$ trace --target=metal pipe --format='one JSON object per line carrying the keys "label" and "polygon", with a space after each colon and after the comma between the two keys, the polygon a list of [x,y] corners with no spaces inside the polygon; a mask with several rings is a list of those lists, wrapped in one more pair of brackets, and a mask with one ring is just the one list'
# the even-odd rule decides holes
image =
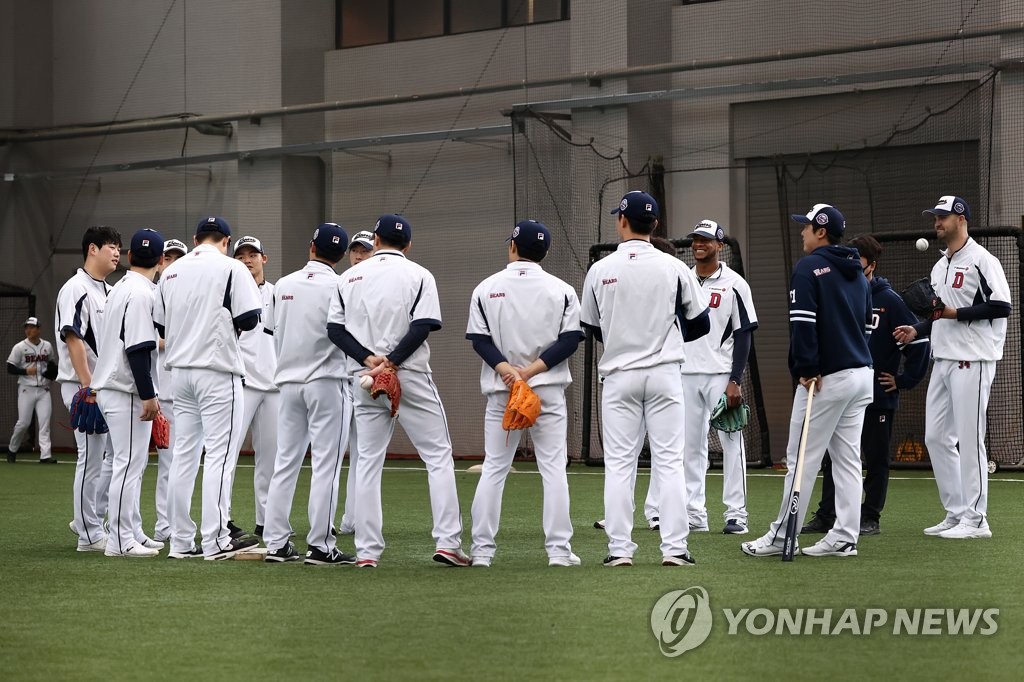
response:
{"label": "metal pipe", "polygon": [[992,26],[962,31],[925,33],[888,40],[877,40],[836,47],[799,50],[788,52],[779,51],[751,56],[675,62],[579,73],[529,81],[524,80],[486,85],[463,87],[425,93],[312,103],[230,113],[194,116],[190,115],[86,126],[64,127],[18,132],[0,132],[0,143],[33,142],[184,128],[200,124],[214,124],[242,120],[258,121],[262,119],[418,102],[422,102],[523,89],[585,83],[597,86],[603,81],[774,62],[778,62],[950,41],[992,37],[1024,32],[1024,22],[1008,22]]}

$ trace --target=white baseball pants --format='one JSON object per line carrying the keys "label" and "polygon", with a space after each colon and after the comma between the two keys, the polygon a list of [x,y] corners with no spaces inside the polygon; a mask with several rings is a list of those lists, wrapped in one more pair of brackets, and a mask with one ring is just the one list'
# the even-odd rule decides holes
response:
{"label": "white baseball pants", "polygon": [[173,452],[175,432],[175,420],[173,414],[173,400],[160,399],[159,403],[162,414],[167,419],[169,426],[169,439],[170,447],[163,449],[157,449],[158,461],[155,499],[156,513],[156,521],[154,529],[154,538],[162,542],[170,538],[170,527],[168,509],[168,491],[170,467],[173,460]]}
{"label": "white baseball pants", "polygon": [[291,531],[290,517],[297,480],[307,445],[311,445],[311,475],[308,514],[310,526],[306,544],[329,554],[336,548],[336,542],[331,530],[336,513],[344,444],[347,440],[346,426],[351,416],[351,405],[345,401],[340,379],[322,378],[305,384],[287,383],[280,387],[280,416],[278,446],[274,471],[270,481],[264,532],[264,539],[269,552],[285,546]]}
{"label": "white baseball pants", "polygon": [[604,498],[606,530],[609,540],[609,555],[632,558],[637,546],[632,540],[636,454],[642,445],[645,430],[650,443],[652,460],[651,477],[661,494],[660,517],[661,549],[663,556],[681,555],[687,551],[688,524],[686,514],[687,496],[684,475],[684,456],[685,410],[681,393],[678,364],[668,364],[649,368],[617,371],[605,377],[602,400],[605,476]]}
{"label": "white baseball pants", "polygon": [[[110,484],[109,465],[104,463],[104,453],[109,441],[107,434],[97,434],[87,435],[75,429],[74,434],[78,451],[73,488],[74,520],[79,536],[79,546],[89,545],[104,537],[106,533],[103,527],[103,518],[107,511],[106,507],[107,491],[101,491],[101,486]],[[61,383],[62,399],[70,414],[72,400],[81,387],[75,383]]]}
{"label": "white baseball pants", "polygon": [[926,418],[925,441],[938,489],[940,500],[949,520],[957,520],[979,527],[985,522],[987,513],[988,483],[987,455],[985,446],[987,407],[996,367],[996,361],[958,361],[935,359],[926,397]]}
{"label": "white baseball pants", "polygon": [[189,368],[175,368],[171,378],[173,384],[175,429],[174,454],[169,477],[169,507],[172,551],[185,552],[190,550],[194,542],[196,526],[190,515],[191,503],[201,456],[205,446],[205,456],[202,483],[202,510],[201,521],[202,549],[207,557],[227,548],[231,540],[228,530],[230,492],[228,487],[232,479],[230,468],[241,437],[241,422],[243,411],[243,396],[240,376],[212,370]]}
{"label": "white baseball pants", "polygon": [[[567,417],[564,385],[538,386],[534,389],[542,403],[542,411],[530,432],[543,488],[542,526],[545,536],[545,550],[550,558],[568,556],[571,552],[570,540],[573,533],[570,517],[569,491],[566,472],[567,456]],[[523,431],[519,430],[507,431],[501,428],[509,391],[488,394],[485,415],[485,456],[472,507],[472,556],[493,557],[496,551],[495,536],[498,534],[504,485]]]}
{"label": "white baseball pants", "polygon": [[[228,490],[233,490],[234,476],[237,471],[237,464],[245,432],[251,429],[254,454],[254,479],[255,523],[264,526],[266,502],[271,478],[274,472],[274,463],[278,446],[278,420],[280,409],[280,394],[276,391],[260,391],[243,387],[244,405],[241,430],[242,437],[239,441],[239,450],[234,453],[234,461],[231,467],[232,480]],[[229,502],[229,513],[232,508]]]}
{"label": "white baseball pants", "polygon": [[348,457],[348,469],[346,477],[346,497],[344,503],[344,510],[339,529],[343,533],[353,533],[355,526],[355,485],[358,467],[356,454],[357,434],[354,406],[354,390],[363,390],[358,386],[359,376],[344,378],[342,386],[346,402],[353,407],[351,411],[352,415],[348,423],[348,438],[347,443],[343,440],[343,447],[347,445]]}
{"label": "white baseball pants", "polygon": [[[802,527],[822,459],[827,449],[832,461],[835,486],[835,501],[836,521],[823,540],[833,543],[858,541],[860,528],[860,507],[862,492],[862,465],[860,455],[860,439],[866,407],[873,399],[873,371],[869,366],[843,370],[824,376],[813,401],[805,449],[797,528]],[[787,469],[782,500],[777,518],[770,524],[769,537],[779,545],[786,536],[786,523],[796,470],[799,447],[808,397],[807,389],[799,385],[794,394],[787,450]]]}
{"label": "white baseball pants", "polygon": [[107,551],[123,553],[144,537],[139,510],[142,478],[149,459],[149,449],[152,426],[152,421],[140,421],[141,401],[137,395],[115,390],[98,391],[97,399],[110,430],[112,473],[109,491],[109,513],[110,533],[107,539]]}
{"label": "white baseball pants", "polygon": [[[709,464],[709,425],[710,414],[724,393],[729,381],[729,374],[684,374],[682,378],[683,399],[686,409],[684,466],[688,500],[687,511],[690,526],[708,527],[706,501],[706,475]],[[746,506],[746,455],[743,435],[741,431],[732,433],[718,432],[723,452],[723,488],[722,501],[725,506],[723,521],[736,520],[746,525],[748,517]],[[645,505],[645,514],[649,520],[659,516],[657,486],[652,479]]]}
{"label": "white baseball pants", "polygon": [[[426,466],[433,521],[432,535],[437,549],[460,549],[462,526],[455,479],[451,445],[444,408],[430,374],[400,369],[398,374],[402,387],[402,395],[397,418]],[[355,545],[359,559],[379,559],[385,546],[382,530],[381,479],[384,462],[396,420],[390,416],[390,402],[385,395],[374,400],[361,388],[355,391],[355,418],[359,425],[357,457]]]}
{"label": "white baseball pants", "polygon": [[34,412],[38,423],[38,442],[41,460],[51,457],[50,425],[52,414],[52,404],[49,388],[30,386],[18,386],[18,418],[9,442],[9,451],[17,452],[30,427]]}

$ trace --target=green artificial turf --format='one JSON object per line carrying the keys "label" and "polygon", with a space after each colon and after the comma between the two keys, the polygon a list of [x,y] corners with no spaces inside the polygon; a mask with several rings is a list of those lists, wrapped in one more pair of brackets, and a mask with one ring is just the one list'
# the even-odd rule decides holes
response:
{"label": "green artificial turf", "polygon": [[[75,552],[75,537],[70,533],[72,464],[44,468],[30,462],[0,465],[0,680],[154,679],[524,679],[1019,679],[1024,638],[1024,591],[1020,586],[1024,513],[1024,475],[1010,471],[991,477],[990,503],[991,540],[953,541],[923,536],[921,529],[942,519],[934,482],[923,473],[895,471],[880,536],[861,539],[858,558],[797,558],[792,564],[740,554],[738,537],[721,535],[720,473],[707,477],[711,533],[691,535],[690,549],[699,564],[688,568],[661,567],[657,536],[640,521],[633,538],[640,544],[634,568],[604,569],[605,536],[591,525],[602,514],[602,471],[576,465],[570,468],[575,551],[585,561],[581,568],[548,568],[540,528],[540,479],[528,464],[507,481],[498,553],[491,568],[452,569],[433,563],[426,473],[414,463],[389,465],[383,477],[387,549],[377,570],[247,562],[168,561],[164,559],[117,559]],[[722,609],[848,609],[999,608],[998,632],[990,636],[892,635],[891,623],[867,635],[751,635],[742,627],[731,636]],[[714,620],[711,635],[701,646],[676,658],[663,657],[650,627],[650,610],[663,593],[696,585],[708,590]],[[782,481],[776,472],[752,470],[749,477],[750,539],[763,532],[779,506]],[[235,519],[243,528],[253,526],[251,468],[241,468],[236,479]],[[470,509],[476,474],[457,472],[468,552]],[[308,471],[303,470],[293,520],[303,550]],[[148,467],[143,490],[143,516],[147,531],[152,531],[155,466]],[[637,492],[645,493],[648,477],[642,471]],[[352,551],[351,537],[342,537],[341,548]]]}

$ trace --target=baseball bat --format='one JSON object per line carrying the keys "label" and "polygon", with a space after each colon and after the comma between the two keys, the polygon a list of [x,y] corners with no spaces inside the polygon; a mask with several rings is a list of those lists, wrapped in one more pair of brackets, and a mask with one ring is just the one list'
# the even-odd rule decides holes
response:
{"label": "baseball bat", "polygon": [[782,560],[789,563],[793,560],[798,533],[798,518],[800,502],[801,485],[804,463],[804,457],[809,429],[810,418],[813,399],[816,387],[816,379],[812,379],[807,388],[808,394],[806,407],[798,452],[794,479],[786,523],[786,535],[783,547]]}

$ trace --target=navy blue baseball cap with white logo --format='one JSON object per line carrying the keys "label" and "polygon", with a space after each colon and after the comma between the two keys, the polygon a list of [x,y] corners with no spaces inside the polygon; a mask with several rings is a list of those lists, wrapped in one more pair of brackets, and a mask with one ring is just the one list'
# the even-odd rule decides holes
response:
{"label": "navy blue baseball cap with white logo", "polygon": [[323,223],[318,226],[314,232],[311,242],[314,245],[327,257],[340,259],[347,249],[349,242],[348,236],[345,230],[339,225],[335,223]]}
{"label": "navy blue baseball cap with white logo", "polygon": [[806,215],[800,214],[791,214],[791,219],[797,223],[806,224],[811,224],[816,228],[825,228],[829,234],[837,237],[841,237],[845,229],[845,218],[841,212],[836,208],[827,204],[816,204]]}
{"label": "navy blue baseball cap with white logo", "polygon": [[385,214],[380,217],[375,226],[374,233],[390,244],[400,246],[404,246],[410,242],[412,230],[409,222],[401,216],[393,214]]}
{"label": "navy blue baseball cap with white logo", "polygon": [[944,217],[952,214],[964,216],[967,221],[971,220],[970,208],[966,201],[960,197],[951,195],[947,195],[941,197],[934,208],[924,210],[921,215],[930,214],[936,216]]}
{"label": "navy blue baseball cap with white logo", "polygon": [[660,216],[658,202],[646,192],[635,190],[624,195],[618,207],[609,213],[616,214],[621,214],[632,220],[644,223],[650,223],[656,220]]}
{"label": "navy blue baseball cap with white logo", "polygon": [[506,241],[511,241],[515,243],[519,249],[534,250],[539,249],[546,254],[551,244],[551,236],[547,227],[542,223],[532,220],[523,220],[516,225],[511,235]]}
{"label": "navy blue baseball cap with white logo", "polygon": [[229,237],[231,236],[231,230],[226,220],[222,218],[214,216],[210,216],[201,220],[196,227],[196,237],[203,233],[214,232],[218,232],[223,235]]}
{"label": "navy blue baseball cap with white logo", "polygon": [[131,240],[130,249],[132,264],[140,267],[151,268],[161,261],[163,255],[164,241],[160,233],[147,227],[136,231]]}

